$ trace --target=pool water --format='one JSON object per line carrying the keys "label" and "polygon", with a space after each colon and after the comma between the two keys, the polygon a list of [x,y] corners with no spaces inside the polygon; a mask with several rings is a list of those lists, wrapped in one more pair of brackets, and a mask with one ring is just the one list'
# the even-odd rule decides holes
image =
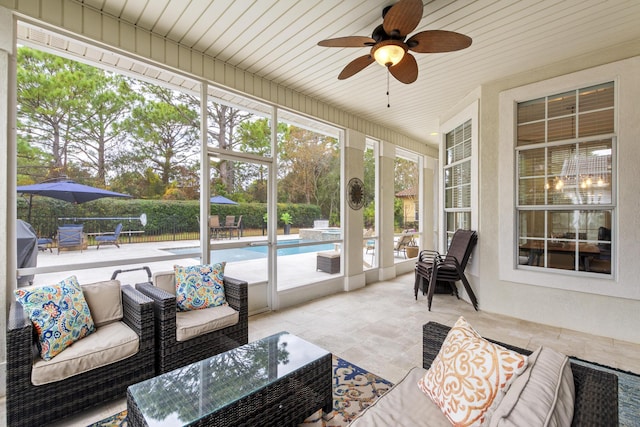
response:
{"label": "pool water", "polygon": [[[230,262],[259,259],[266,258],[268,249],[268,246],[251,246],[249,247],[214,250],[211,251],[210,259],[212,263],[225,261]],[[314,252],[332,250],[334,249],[334,243],[328,243],[319,245],[296,247],[277,248],[277,256],[286,256]],[[180,254],[197,256],[199,249],[198,247],[189,247],[187,248],[179,248],[167,249],[165,250],[173,254]],[[296,239],[278,242],[278,245],[287,244],[296,244],[307,241]]]}

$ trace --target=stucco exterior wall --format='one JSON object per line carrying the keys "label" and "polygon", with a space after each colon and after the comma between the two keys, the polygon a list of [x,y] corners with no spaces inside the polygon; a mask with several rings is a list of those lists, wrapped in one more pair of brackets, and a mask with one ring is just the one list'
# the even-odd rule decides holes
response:
{"label": "stucco exterior wall", "polygon": [[[639,223],[640,193],[637,189],[640,157],[638,118],[640,114],[638,100],[640,96],[640,58],[628,59],[640,54],[640,42],[634,42],[569,60],[482,86],[480,93],[480,170],[479,209],[480,213],[478,250],[482,253],[480,271],[473,284],[479,299],[481,309],[545,324],[633,342],[640,342],[639,314],[640,308],[640,264],[637,258],[640,253],[640,231]],[[528,279],[507,274],[512,258],[513,204],[504,202],[513,199],[513,161],[504,156],[513,156],[513,149],[505,150],[504,137],[505,131],[512,123],[506,123],[504,111],[500,109],[500,96],[507,91],[538,82],[549,82],[550,91],[553,85],[566,84],[574,79],[577,88],[591,78],[597,80],[602,70],[596,70],[599,66],[616,62],[613,72],[619,85],[618,116],[618,236],[618,270],[614,280],[543,273],[530,273]]]}

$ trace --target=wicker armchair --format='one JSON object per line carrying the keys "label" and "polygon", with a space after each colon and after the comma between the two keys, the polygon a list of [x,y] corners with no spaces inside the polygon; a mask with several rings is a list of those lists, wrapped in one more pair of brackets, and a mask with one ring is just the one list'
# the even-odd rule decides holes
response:
{"label": "wicker armchair", "polygon": [[34,327],[20,304],[16,301],[11,305],[7,333],[7,370],[6,389],[7,424],[11,426],[32,426],[45,425],[113,399],[125,397],[127,386],[152,377],[154,373],[154,341],[153,302],[130,286],[122,286],[123,322],[139,335],[140,339],[138,353],[123,360],[104,366],[52,383],[34,386],[31,381],[32,365],[34,361]]}
{"label": "wicker armchair", "polygon": [[[618,426],[618,380],[616,375],[599,370],[594,369],[572,362],[571,367],[574,379],[575,391],[574,413],[572,422],[572,426]],[[423,369],[428,369],[437,355],[451,327],[435,322],[427,322],[423,327]],[[529,355],[532,351],[489,339],[491,341],[522,354]]]}
{"label": "wicker armchair", "polygon": [[227,277],[224,278],[225,297],[230,307],[239,312],[239,319],[236,324],[216,330],[182,341],[177,341],[176,318],[176,306],[175,285],[173,285],[173,271],[154,273],[153,283],[142,283],[136,284],[136,289],[154,300],[154,307],[156,327],[156,373],[161,374],[229,350],[248,343],[248,286],[247,282]]}

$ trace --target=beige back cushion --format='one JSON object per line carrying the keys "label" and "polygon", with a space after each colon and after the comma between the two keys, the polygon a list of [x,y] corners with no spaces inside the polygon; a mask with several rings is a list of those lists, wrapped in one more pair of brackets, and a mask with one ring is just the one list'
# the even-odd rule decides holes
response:
{"label": "beige back cushion", "polygon": [[575,387],[569,359],[566,355],[547,347],[541,347],[529,356],[529,364],[526,371],[516,379],[504,398],[496,408],[490,420],[490,427],[517,427],[525,425],[538,425],[548,427],[561,427],[571,425],[574,410],[575,392]]}
{"label": "beige back cushion", "polygon": [[168,292],[173,295],[176,295],[175,276],[173,269],[172,271],[157,272],[153,274],[153,284],[158,287]]}
{"label": "beige back cushion", "polygon": [[85,299],[96,327],[100,327],[116,321],[120,321],[123,317],[123,310],[121,288],[120,280],[111,280],[81,285]]}

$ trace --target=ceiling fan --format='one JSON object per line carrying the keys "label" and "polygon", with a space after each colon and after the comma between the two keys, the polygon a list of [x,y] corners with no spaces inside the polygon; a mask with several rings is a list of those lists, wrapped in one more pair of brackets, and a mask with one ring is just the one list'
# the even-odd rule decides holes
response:
{"label": "ceiling fan", "polygon": [[420,53],[436,53],[456,51],[469,47],[473,41],[470,37],[456,32],[439,30],[431,30],[419,32],[405,40],[406,36],[417,27],[422,18],[423,10],[422,0],[401,0],[391,6],[387,6],[383,11],[383,23],[374,29],[371,37],[357,36],[340,37],[321,41],[317,45],[325,47],[372,47],[369,54],[359,57],[347,64],[337,78],[341,80],[351,77],[375,61],[386,67],[391,74],[399,81],[406,84],[415,82],[418,75],[418,66],[414,57],[409,51]]}

